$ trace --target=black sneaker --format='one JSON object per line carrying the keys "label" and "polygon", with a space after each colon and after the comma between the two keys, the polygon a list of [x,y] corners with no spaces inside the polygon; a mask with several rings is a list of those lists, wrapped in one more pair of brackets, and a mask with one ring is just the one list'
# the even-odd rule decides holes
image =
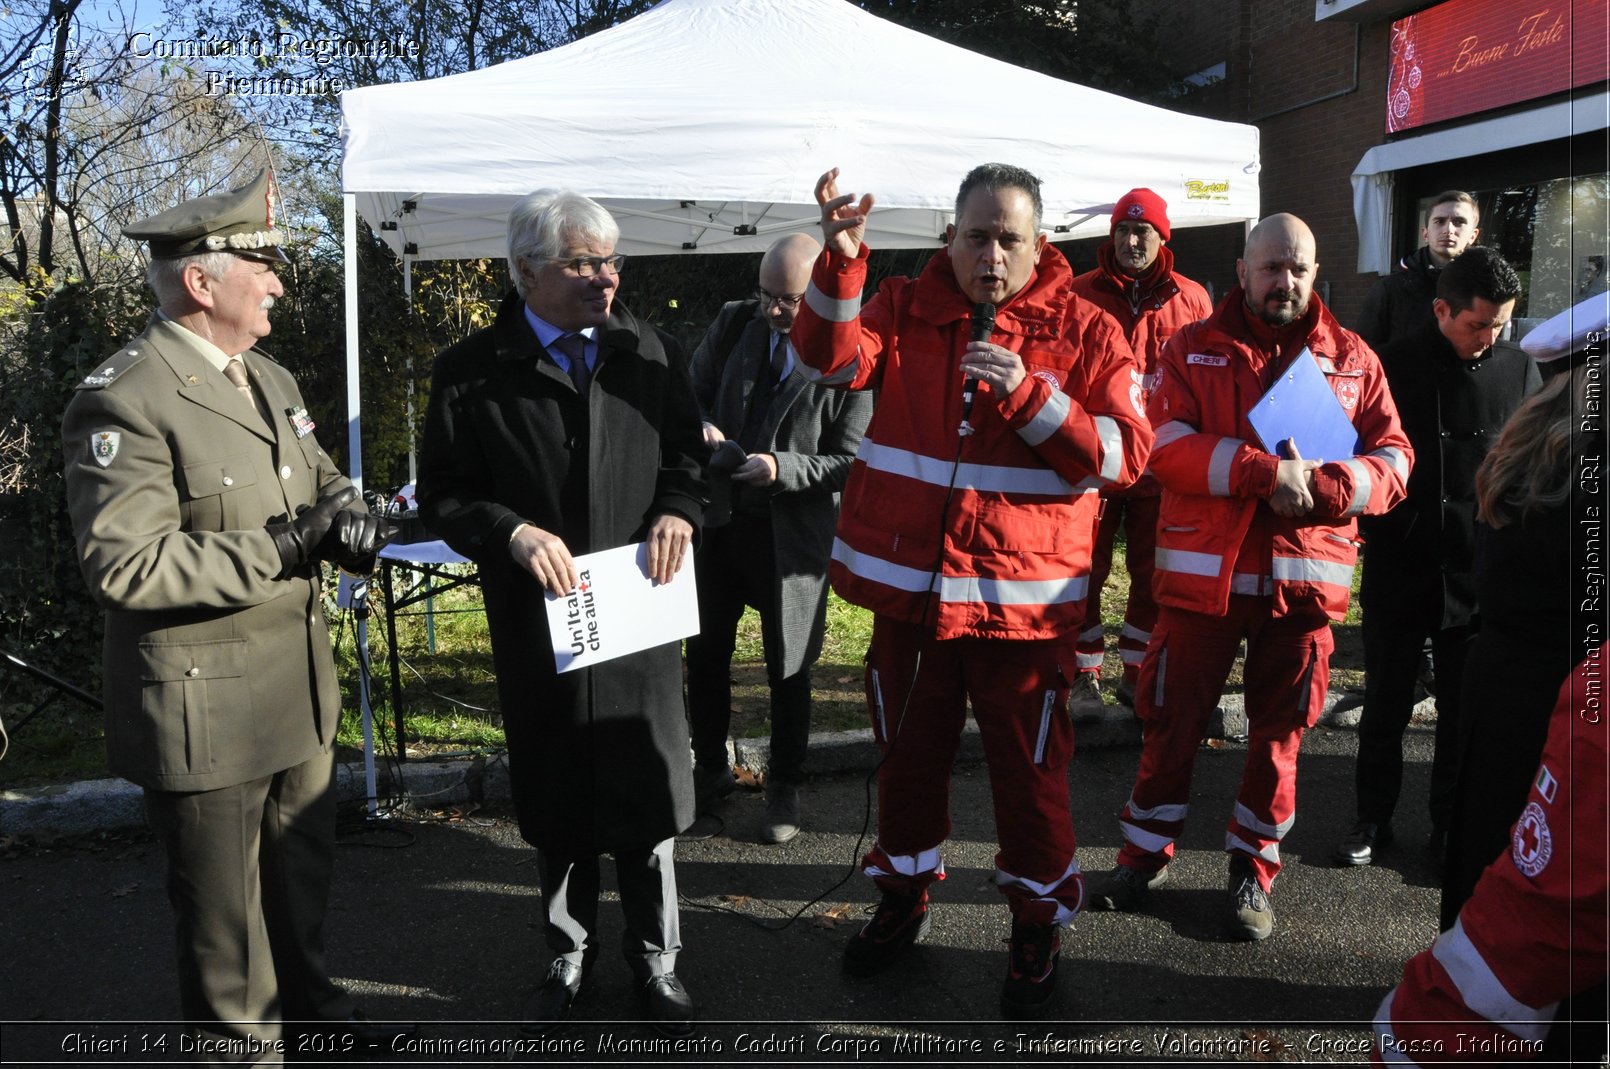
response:
{"label": "black sneaker", "polygon": [[1021,923],[1014,921],[1010,941],[1008,964],[1002,990],[1002,1007],[1008,1016],[1041,1009],[1051,1001],[1054,993],[1061,936],[1056,926]]}
{"label": "black sneaker", "polygon": [[1127,912],[1137,909],[1142,903],[1148,891],[1166,883],[1168,876],[1167,866],[1150,873],[1120,863],[1107,873],[1097,875],[1086,881],[1086,907],[1094,910]]}
{"label": "black sneaker", "polygon": [[737,785],[735,776],[729,765],[713,766],[696,765],[694,771],[695,811],[698,816],[711,815],[727,797],[734,793]]}
{"label": "black sneaker", "polygon": [[843,961],[845,971],[855,977],[870,976],[886,968],[926,935],[931,925],[927,893],[925,889],[914,894],[902,894],[886,891],[872,919],[846,944]]}
{"label": "black sneaker", "polygon": [[798,786],[786,783],[767,784],[767,809],[760,837],[762,842],[770,844],[780,844],[788,842],[799,833],[801,826],[801,816]]}
{"label": "black sneaker", "polygon": [[1231,902],[1230,934],[1232,938],[1250,941],[1261,941],[1271,934],[1274,922],[1274,912],[1267,892],[1263,890],[1250,863],[1243,854],[1234,851],[1230,856],[1229,890]]}

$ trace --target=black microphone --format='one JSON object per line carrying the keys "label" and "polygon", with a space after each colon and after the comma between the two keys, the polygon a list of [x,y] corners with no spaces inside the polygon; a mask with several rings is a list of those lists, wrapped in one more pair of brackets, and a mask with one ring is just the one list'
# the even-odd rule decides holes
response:
{"label": "black microphone", "polygon": [[[992,303],[982,302],[975,306],[972,318],[971,341],[988,341],[994,329],[996,309]],[[979,385],[978,377],[969,376],[964,381],[962,404],[962,421],[958,432],[964,437],[973,433],[969,420]]]}

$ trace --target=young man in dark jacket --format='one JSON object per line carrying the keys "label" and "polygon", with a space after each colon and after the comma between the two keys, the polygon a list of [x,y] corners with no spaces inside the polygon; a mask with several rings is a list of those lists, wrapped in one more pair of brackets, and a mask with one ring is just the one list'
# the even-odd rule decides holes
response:
{"label": "young man in dark jacket", "polygon": [[1417,459],[1402,503],[1384,515],[1361,520],[1366,542],[1361,588],[1366,679],[1356,775],[1357,823],[1335,850],[1338,863],[1365,866],[1392,838],[1391,823],[1402,782],[1402,735],[1410,717],[1422,644],[1430,637],[1438,671],[1436,749],[1431,780],[1432,851],[1439,854],[1452,803],[1454,746],[1463,661],[1474,607],[1473,570],[1476,472],[1506,421],[1540,382],[1535,363],[1518,347],[1496,339],[1513,312],[1521,283],[1512,268],[1492,249],[1477,247],[1467,251],[1440,274],[1433,320],[1383,348],[1379,355]]}
{"label": "young man in dark jacket", "polygon": [[1472,194],[1459,190],[1450,190],[1439,195],[1429,211],[1422,232],[1423,246],[1400,261],[1399,269],[1379,279],[1367,297],[1356,332],[1377,351],[1387,344],[1430,322],[1432,302],[1436,299],[1437,275],[1479,238],[1479,209]]}

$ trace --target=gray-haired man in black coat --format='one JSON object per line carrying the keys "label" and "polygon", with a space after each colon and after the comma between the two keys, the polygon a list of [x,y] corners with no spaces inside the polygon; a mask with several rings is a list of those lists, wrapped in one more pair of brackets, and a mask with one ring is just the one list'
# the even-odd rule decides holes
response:
{"label": "gray-haired man in black coat", "polygon": [[614,854],[626,929],[622,949],[638,981],[646,1015],[667,1035],[690,1034],[694,1005],[674,973],[680,940],[672,850],[675,835],[693,820],[691,769],[681,695],[680,646],[673,642],[560,675],[555,667],[543,593],[564,596],[577,588],[576,555],[647,541],[649,573],[657,583],[692,581],[682,569],[702,517],[706,489],[699,419],[682,352],[666,337],[613,301],[624,258],[615,252],[619,228],[601,205],[574,193],[537,193],[519,203],[509,218],[509,269],[518,289],[503,302],[493,325],[442,353],[435,365],[418,478],[421,513],[428,527],[479,565],[507,741],[513,794],[522,836],[537,847],[547,946],[554,956],[524,1012],[523,1035],[538,1036],[566,1015],[597,955],[600,854]]}

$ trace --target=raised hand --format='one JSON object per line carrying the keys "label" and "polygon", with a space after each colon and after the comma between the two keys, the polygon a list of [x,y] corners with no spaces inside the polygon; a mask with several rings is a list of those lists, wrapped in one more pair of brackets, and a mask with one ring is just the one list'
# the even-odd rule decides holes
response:
{"label": "raised hand", "polygon": [[821,224],[826,247],[845,258],[858,257],[864,239],[866,220],[874,204],[874,196],[869,193],[862,196],[857,203],[854,193],[839,195],[837,183],[839,169],[835,167],[820,177],[815,190],[816,201],[822,208]]}

